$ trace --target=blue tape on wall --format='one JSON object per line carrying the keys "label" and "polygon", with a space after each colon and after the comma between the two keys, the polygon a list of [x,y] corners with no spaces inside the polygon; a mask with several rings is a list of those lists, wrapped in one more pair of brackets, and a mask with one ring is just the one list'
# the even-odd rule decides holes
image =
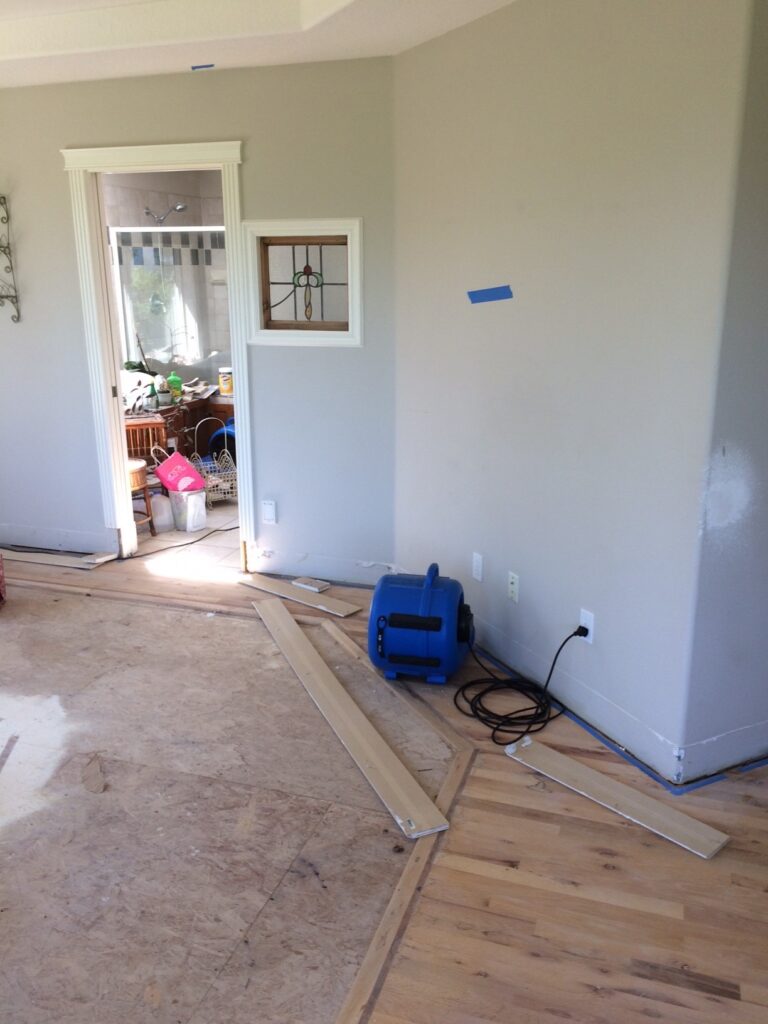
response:
{"label": "blue tape on wall", "polygon": [[472,304],[495,301],[513,298],[512,288],[508,285],[502,286],[470,291],[466,292]]}

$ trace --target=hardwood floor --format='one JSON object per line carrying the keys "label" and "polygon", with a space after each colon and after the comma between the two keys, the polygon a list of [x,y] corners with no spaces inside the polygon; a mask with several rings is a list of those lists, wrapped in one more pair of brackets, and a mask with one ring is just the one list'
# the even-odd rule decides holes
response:
{"label": "hardwood floor", "polygon": [[[452,687],[402,687],[448,737],[458,731],[473,760],[449,817],[452,825],[446,833],[417,841],[405,889],[398,887],[398,906],[388,908],[377,941],[386,963],[370,967],[366,997],[346,1007],[339,1021],[371,1024],[608,1024],[660,1021],[664,1024],[768,1024],[768,767],[731,774],[723,781],[681,796],[671,795],[569,720],[560,718],[542,734],[541,741],[732,836],[728,846],[707,862],[509,759],[488,740],[484,727],[461,716],[452,705]],[[8,575],[29,585],[73,588],[125,599],[207,607],[236,615],[250,614],[255,592],[228,582],[149,576],[141,564],[113,563],[90,572],[5,564]],[[337,624],[363,644],[363,615]],[[367,599],[367,591],[336,588],[330,592],[352,600]],[[290,610],[301,615],[310,611],[295,605]]]}
{"label": "hardwood floor", "polygon": [[[619,1024],[652,1020],[704,1024],[727,1021],[767,1024],[768,1009],[768,767],[730,776],[724,781],[681,797],[670,795],[572,723],[561,718],[546,731],[546,743],[731,835],[731,842],[709,862],[695,856],[513,762],[484,740],[421,888],[373,1006],[361,1019],[377,1024],[544,1024],[565,1020],[582,1024]],[[445,693],[428,695],[448,712]]]}

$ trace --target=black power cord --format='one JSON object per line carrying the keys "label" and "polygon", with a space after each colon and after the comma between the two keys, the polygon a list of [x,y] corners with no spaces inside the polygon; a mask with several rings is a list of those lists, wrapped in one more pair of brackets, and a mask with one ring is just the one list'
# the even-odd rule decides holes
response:
{"label": "black power cord", "polygon": [[[506,678],[495,675],[492,670],[481,662],[474,648],[470,647],[471,654],[480,667],[489,674],[460,685],[454,693],[454,704],[462,714],[476,719],[491,729],[491,738],[496,745],[504,745],[521,740],[524,736],[541,731],[545,726],[568,710],[564,704],[549,694],[549,686],[559,655],[568,642],[575,637],[586,637],[590,633],[586,627],[580,626],[565,638],[555,653],[546,681],[543,685],[514,671]],[[496,711],[488,705],[488,698],[497,693],[513,693],[527,698],[531,703],[507,712]]]}

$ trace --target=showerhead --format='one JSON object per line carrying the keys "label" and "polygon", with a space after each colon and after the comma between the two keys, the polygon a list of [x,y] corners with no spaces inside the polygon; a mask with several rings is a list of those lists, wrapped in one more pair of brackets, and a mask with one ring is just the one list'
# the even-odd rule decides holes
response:
{"label": "showerhead", "polygon": [[171,207],[162,215],[155,214],[149,207],[145,207],[145,214],[153,219],[156,224],[163,224],[168,216],[172,213],[181,213],[187,209],[187,204],[180,202]]}

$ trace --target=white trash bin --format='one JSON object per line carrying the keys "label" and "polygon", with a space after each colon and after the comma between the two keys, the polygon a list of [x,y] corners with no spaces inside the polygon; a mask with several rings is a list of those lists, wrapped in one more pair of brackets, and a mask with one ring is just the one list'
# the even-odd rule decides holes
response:
{"label": "white trash bin", "polygon": [[183,532],[196,532],[206,528],[206,495],[205,490],[192,490],[180,492],[174,491],[169,492],[174,521],[176,529]]}

